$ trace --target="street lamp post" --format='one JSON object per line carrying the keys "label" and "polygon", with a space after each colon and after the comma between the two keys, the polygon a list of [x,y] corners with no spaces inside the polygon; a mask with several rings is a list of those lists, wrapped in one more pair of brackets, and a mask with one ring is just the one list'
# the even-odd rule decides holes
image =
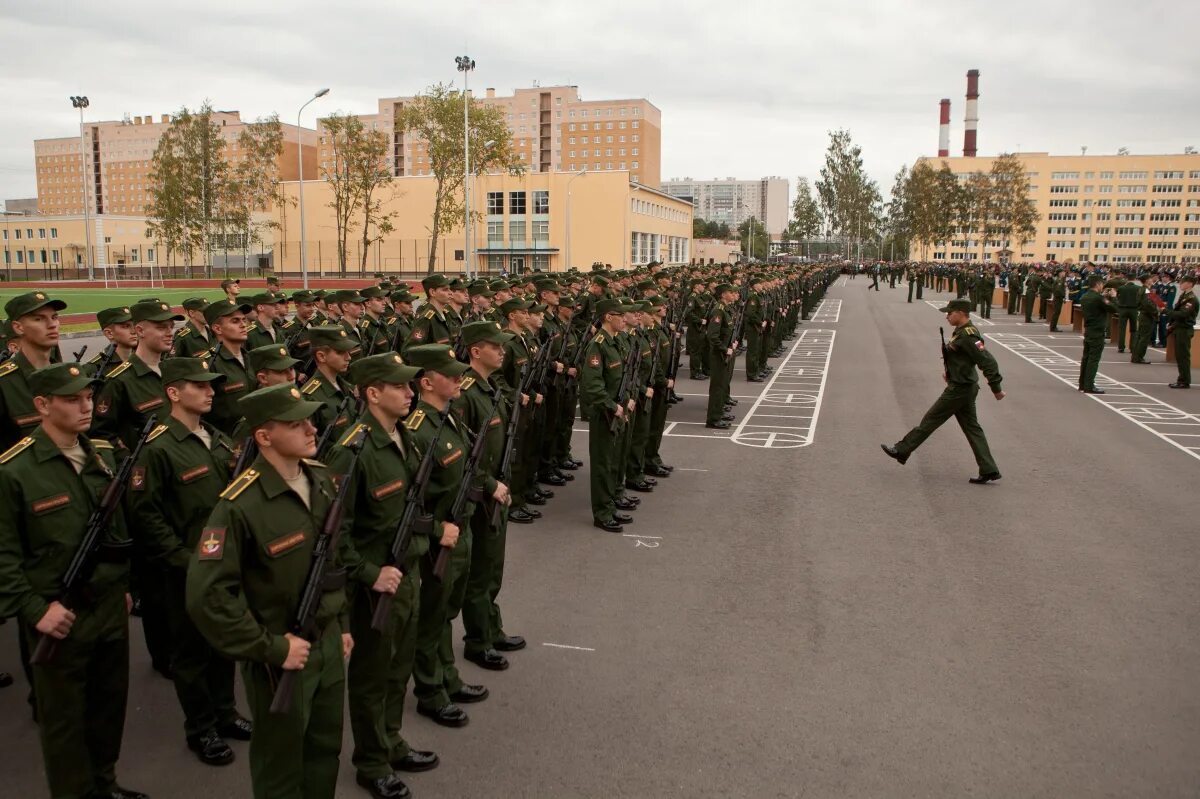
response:
{"label": "street lamp post", "polygon": [[90,218],[89,209],[89,177],[87,167],[86,138],[84,131],[83,110],[89,107],[88,96],[71,96],[70,99],[74,108],[79,109],[80,121],[81,161],[83,200],[83,209],[85,220],[85,236],[86,246],[84,258],[89,280],[94,280],[93,262],[91,255]]}
{"label": "street lamp post", "polygon": [[464,121],[464,223],[466,271],[469,280],[473,275],[473,249],[471,237],[471,201],[470,196],[472,175],[471,171],[470,150],[469,107],[470,103],[469,90],[469,73],[475,69],[475,61],[467,55],[455,57],[457,70],[464,75],[463,103]]}
{"label": "street lamp post", "polygon": [[571,184],[574,180],[587,174],[587,170],[585,169],[573,175],[568,181],[567,186],[567,196],[565,220],[566,229],[565,242],[565,251],[566,259],[565,269],[569,269],[572,265],[571,250]]}
{"label": "street lamp post", "polygon": [[304,174],[303,167],[301,116],[305,107],[315,100],[328,94],[329,88],[322,88],[300,107],[297,116],[297,155],[299,167],[298,174],[298,188],[300,231],[300,258],[303,288],[307,289],[309,285],[306,257],[305,224],[303,189]]}

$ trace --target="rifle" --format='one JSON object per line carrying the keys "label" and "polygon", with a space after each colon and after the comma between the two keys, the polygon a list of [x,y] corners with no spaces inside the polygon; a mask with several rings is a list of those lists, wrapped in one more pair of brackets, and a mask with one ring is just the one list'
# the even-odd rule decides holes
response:
{"label": "rifle", "polygon": [[[102,539],[119,508],[134,467],[149,436],[156,426],[157,416],[152,414],[147,419],[129,456],[123,461],[104,492],[98,505],[92,511],[87,522],[81,542],[70,562],[62,579],[59,602],[69,609],[77,607],[87,599],[87,585],[99,561],[100,550],[104,547]],[[31,664],[39,665],[54,661],[58,646],[58,639],[45,634],[40,639],[30,660]]]}
{"label": "rifle", "polygon": [[82,362],[83,355],[88,351],[88,346],[84,345],[81,349],[73,353],[73,361],[77,363]]}
{"label": "rifle", "polygon": [[[656,339],[652,347],[652,362],[647,384],[649,388],[653,389],[658,369],[659,357],[659,353],[661,346],[661,338],[656,336]],[[644,404],[648,404],[649,400],[644,393],[641,398]]]}
{"label": "rifle", "polygon": [[[393,542],[389,552],[387,565],[395,566],[402,569],[406,559],[418,513],[423,509],[424,496],[427,485],[432,472],[433,458],[438,446],[442,432],[446,425],[450,409],[448,404],[446,410],[441,414],[439,426],[423,455],[415,474],[410,478],[405,507],[393,535]],[[379,594],[372,620],[371,628],[383,632],[394,596],[387,593]]]}
{"label": "rifle", "polygon": [[116,356],[117,352],[115,344],[111,344],[108,348],[105,357],[100,363],[94,376],[100,379],[105,379],[108,368]]}
{"label": "rifle", "polygon": [[[616,400],[618,407],[626,406],[632,387],[632,383],[640,365],[641,347],[634,345],[624,366]],[[619,418],[615,413],[610,423],[610,433],[615,434],[623,418],[627,418],[624,414]]]}
{"label": "rifle", "polygon": [[[513,462],[515,454],[522,405],[520,400],[521,390],[526,378],[529,365],[528,361],[522,368],[518,382],[518,386],[506,427],[504,443],[497,479],[506,485],[510,485]],[[493,503],[491,519],[492,525],[498,527],[502,521],[502,510],[503,506],[499,503]]]}
{"label": "rifle", "polygon": [[230,479],[234,478],[241,474],[257,456],[258,452],[253,433],[244,439],[241,446],[237,460],[230,475]]}
{"label": "rifle", "polygon": [[[727,343],[726,350],[732,349],[736,348],[741,340],[741,336],[743,331],[745,316],[745,305],[744,303],[738,308],[737,317],[732,330],[731,340]],[[723,356],[727,362],[735,355],[733,354]]]}
{"label": "rifle", "polygon": [[944,334],[944,329],[939,326],[939,333],[941,337],[941,351],[944,369],[945,372],[948,373],[948,355],[949,353]]}
{"label": "rifle", "polygon": [[334,417],[330,422],[323,430],[320,437],[317,442],[316,458],[320,460],[325,453],[329,445],[333,438],[337,422],[349,408],[350,404],[353,399],[352,395],[346,395],[337,407]]}
{"label": "rifle", "polygon": [[586,334],[579,339],[579,348],[572,366],[576,371],[576,375],[578,375],[587,346],[591,338],[599,328],[602,322],[602,315],[598,314],[596,318],[588,325]]}
{"label": "rifle", "polygon": [[[463,519],[471,493],[474,489],[473,483],[474,475],[477,470],[485,448],[487,431],[500,400],[500,393],[497,389],[493,395],[493,406],[482,421],[479,429],[475,434],[457,493],[449,513],[449,519],[462,530],[465,523]],[[439,551],[434,559],[433,574],[437,582],[442,582],[452,549],[439,545]],[[443,419],[443,425],[447,420]]]}
{"label": "rifle", "polygon": [[[362,450],[365,434],[361,433],[348,446],[353,456],[345,477],[341,480],[334,498],[324,518],[320,532],[315,542],[310,567],[290,631],[294,635],[310,640],[316,639],[320,632],[315,626],[316,617],[325,588],[327,570],[336,551],[348,499],[348,490],[353,481],[352,476]],[[284,670],[276,688],[270,707],[270,713],[285,714],[290,712],[294,693],[294,685],[300,670]]]}

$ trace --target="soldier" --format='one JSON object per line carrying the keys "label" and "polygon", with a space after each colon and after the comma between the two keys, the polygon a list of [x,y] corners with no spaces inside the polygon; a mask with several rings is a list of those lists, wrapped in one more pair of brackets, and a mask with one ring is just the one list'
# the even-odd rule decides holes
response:
{"label": "soldier", "polygon": [[468,293],[471,301],[470,310],[467,316],[467,321],[478,321],[488,319],[492,304],[493,293],[488,287],[487,282],[481,282],[468,286]]}
{"label": "soldier", "polygon": [[1189,274],[1179,277],[1180,292],[1174,307],[1168,314],[1170,322],[1169,331],[1175,335],[1175,351],[1178,373],[1177,381],[1168,385],[1172,388],[1185,389],[1190,388],[1190,354],[1191,342],[1194,332],[1194,325],[1200,303],[1193,291],[1196,278]]}
{"label": "soldier", "polygon": [[709,312],[705,330],[706,342],[708,346],[711,378],[705,427],[716,429],[728,429],[735,416],[726,411],[731,376],[735,367],[737,342],[733,341],[734,332],[731,305],[739,295],[733,284],[723,283],[715,287],[715,293],[719,300],[714,308]]}
{"label": "soldier", "polygon": [[1058,332],[1058,322],[1062,307],[1065,300],[1067,291],[1065,271],[1060,269],[1056,274],[1052,285],[1051,292],[1052,301],[1050,313],[1050,332]]}
{"label": "soldier", "polygon": [[[281,299],[268,291],[249,297],[247,301],[253,308],[256,319],[247,329],[247,340],[244,346],[248,349],[279,343],[283,340],[283,334],[278,328],[276,322],[277,309]],[[287,302],[285,297],[282,302]]]}
{"label": "soldier", "polygon": [[415,319],[413,305],[417,297],[408,292],[407,288],[394,290],[389,297],[396,315],[393,321],[393,340],[389,347],[399,352],[404,344],[410,337]]}
{"label": "soldier", "polygon": [[1100,287],[1104,285],[1104,279],[1099,273],[1092,273],[1086,280],[1088,289],[1082,297],[1080,302],[1084,325],[1084,342],[1078,390],[1085,393],[1104,394],[1104,390],[1096,388],[1095,382],[1109,325],[1108,314],[1116,310],[1110,301],[1116,294],[1115,285],[1105,286],[1102,293]]}
{"label": "soldier", "polygon": [[976,367],[983,372],[996,400],[1002,400],[1006,393],[1001,389],[1002,377],[994,357],[987,350],[981,335],[970,321],[970,302],[966,300],[952,300],[940,311],[947,314],[947,320],[955,329],[944,351],[946,388],[918,425],[893,446],[880,445],[887,455],[903,465],[911,455],[932,433],[952,416],[957,420],[973,451],[980,474],[968,481],[974,484],[984,484],[1002,478],[991,454],[985,434],[977,419],[976,400],[979,390]]}
{"label": "soldier", "polygon": [[212,302],[204,311],[206,321],[216,337],[217,349],[208,360],[212,371],[227,376],[214,397],[212,412],[208,413],[207,421],[223,433],[231,434],[241,416],[238,400],[255,389],[256,382],[255,375],[243,351],[247,338],[245,314],[250,310],[250,306],[230,300]]}
{"label": "soldier", "polygon": [[417,315],[413,323],[412,331],[405,342],[405,348],[437,343],[448,344],[452,339],[452,333],[446,316],[452,292],[446,277],[440,274],[433,274],[423,279],[422,284],[428,300],[426,304]]}
{"label": "soldier", "polygon": [[1024,300],[1023,298],[1025,316],[1024,320],[1026,324],[1032,324],[1032,316],[1037,295],[1041,281],[1039,275],[1038,270],[1031,268],[1025,278],[1024,285]]}
{"label": "soldier", "polygon": [[[432,472],[424,495],[424,509],[432,515],[431,554],[421,559],[421,581],[414,681],[419,713],[446,727],[464,727],[470,720],[460,704],[484,701],[490,693],[484,686],[463,683],[454,663],[451,623],[464,601],[472,546],[470,523],[473,503],[468,502],[461,519],[451,519],[450,511],[463,476],[470,446],[468,433],[448,410],[451,402],[460,396],[459,380],[469,367],[453,359],[453,349],[444,343],[410,347],[406,356],[410,365],[425,370],[418,380],[419,402],[404,424],[415,444],[423,452],[437,441]],[[434,576],[434,564],[442,548],[451,550],[443,577]]]}
{"label": "soldier", "polygon": [[225,380],[225,376],[212,373],[204,359],[177,357],[162,361],[162,380],[170,405],[170,415],[151,433],[132,476],[129,491],[131,513],[138,523],[138,537],[144,549],[165,569],[163,598],[169,630],[171,668],[177,696],[184,714],[184,729],[187,746],[207,765],[226,765],[234,760],[234,752],[223,739],[250,740],[252,725],[237,713],[234,698],[234,669],[233,662],[215,653],[187,616],[185,601],[186,573],[191,554],[198,544],[201,530],[219,495],[229,481],[234,452],[230,440],[200,418],[211,409],[215,383]]}
{"label": "soldier", "polygon": [[202,297],[193,297],[184,300],[182,304],[186,323],[175,331],[170,355],[178,357],[197,357],[212,348],[215,343],[204,316],[204,309],[209,305],[208,300]]}
{"label": "soldier", "polygon": [[1177,292],[1176,286],[1165,272],[1160,272],[1156,286],[1156,292],[1161,299],[1160,314],[1154,345],[1165,349],[1167,340],[1168,315],[1164,312],[1173,308]]}
{"label": "soldier", "polygon": [[767,365],[767,358],[763,336],[767,323],[762,297],[763,279],[758,275],[751,277],[751,291],[747,296],[744,327],[747,346],[745,362],[746,380],[750,382],[763,382],[764,378],[761,373]]}
{"label": "soldier", "polygon": [[28,378],[35,370],[50,365],[52,355],[59,342],[59,312],[67,307],[65,302],[52,298],[39,290],[12,297],[5,305],[5,311],[17,343],[17,351],[0,366],[0,448],[10,448],[41,423],[41,417],[34,405],[33,396],[29,391]]}
{"label": "soldier", "polygon": [[[358,359],[349,370],[365,398],[365,411],[327,457],[332,471],[346,473],[354,459],[349,444],[364,434],[362,454],[346,479],[351,480],[349,508],[344,522],[350,629],[356,650],[347,670],[350,721],[355,745],[352,756],[357,782],[378,799],[406,798],[410,793],[397,772],[431,770],[439,763],[436,753],[412,749],[401,734],[404,703],[415,655],[417,602],[420,589],[419,560],[429,549],[427,535],[414,531],[403,563],[393,564],[390,557],[394,533],[405,510],[407,490],[421,459],[398,420],[408,413],[413,395],[411,383],[422,370],[402,365],[398,354],[389,352]],[[381,632],[371,626],[379,595],[391,594],[390,614]]]}
{"label": "soldier", "polygon": [[[31,396],[40,423],[0,458],[0,617],[18,617],[26,644],[32,649],[43,635],[58,641],[54,659],[32,666],[42,755],[52,798],[103,797],[114,799],[146,799],[145,794],[118,786],[115,775],[125,720],[129,678],[127,528],[119,508],[103,539],[100,560],[87,584],[90,600],[70,609],[57,599],[64,573],[81,542],[89,517],[112,479],[115,466],[112,446],[85,438],[91,423],[93,389],[97,382],[77,363],[59,363],[36,370],[21,379]],[[31,305],[44,300],[22,300],[19,318],[32,319]]]}
{"label": "soldier", "polygon": [[688,300],[684,317],[687,331],[686,346],[689,358],[690,379],[697,380],[709,379],[706,373],[707,347],[704,336],[704,326],[707,320],[708,301],[704,297],[704,280],[696,279],[690,281],[692,292]]}
{"label": "soldier", "polygon": [[668,370],[671,359],[671,349],[678,334],[669,330],[666,326],[667,307],[660,297],[651,300],[650,314],[652,323],[649,327],[653,350],[656,354],[657,363],[653,371],[654,378],[649,385],[653,392],[650,404],[649,436],[646,447],[643,468],[644,474],[656,477],[669,477],[674,468],[663,463],[660,453],[661,441],[665,430],[667,415],[669,408],[668,397],[674,385]]}
{"label": "soldier", "polygon": [[[625,330],[625,307],[620,299],[606,298],[595,303],[595,310],[601,321],[600,329],[587,344],[580,379],[580,402],[583,415],[589,422],[589,452],[591,467],[590,493],[594,526],[615,533],[624,531],[622,525],[634,521],[630,514],[617,512],[615,502],[619,495],[617,455],[627,416],[633,409],[636,398],[632,396],[625,405],[617,403],[625,355],[616,342],[616,336]],[[617,420],[615,433],[613,429],[613,417]]]}
{"label": "soldier", "polygon": [[1138,364],[1150,364],[1146,357],[1151,339],[1157,327],[1159,309],[1154,300],[1155,296],[1151,290],[1150,284],[1153,274],[1145,271],[1139,278],[1141,285],[1138,301],[1139,317],[1136,338],[1131,348],[1131,362]]}
{"label": "soldier", "polygon": [[334,437],[338,436],[354,417],[347,398],[353,398],[353,388],[343,376],[347,374],[353,351],[360,348],[358,342],[351,338],[345,327],[324,326],[310,329],[309,335],[312,345],[316,373],[301,387],[301,393],[310,400],[322,405],[312,419],[320,431],[334,424]]}
{"label": "soldier", "polygon": [[[110,342],[109,346],[91,358],[87,363],[92,375],[105,379],[128,359],[137,345],[137,338],[129,307],[118,307],[101,310],[97,314],[97,320],[106,339]],[[98,374],[103,367],[104,374]]]}
{"label": "soldier", "polygon": [[1117,304],[1117,344],[1119,353],[1124,353],[1127,331],[1131,350],[1136,332],[1142,287],[1140,283],[1132,280],[1124,280],[1117,290],[1116,298]]}
{"label": "soldier", "polygon": [[359,323],[359,335],[363,345],[363,354],[370,355],[387,352],[391,345],[394,332],[388,324],[384,316],[387,305],[386,297],[382,289],[376,285],[363,290],[359,293],[364,299],[364,312]]}
{"label": "soldier", "polygon": [[[296,381],[296,370],[297,360],[288,355],[286,347],[281,345],[269,345],[251,350],[246,354],[251,370],[255,376],[255,388],[264,388],[285,383],[293,385]],[[241,448],[246,446],[253,433],[243,416],[235,426],[230,438],[234,444],[237,457],[241,457]]]}
{"label": "soldier", "polygon": [[240,293],[240,279],[227,279],[220,281],[220,288],[225,293],[227,301],[242,304],[237,300]]}
{"label": "soldier", "polygon": [[[344,581],[336,579],[342,564],[342,545],[328,552],[330,566],[320,599],[311,640],[293,634],[294,614],[312,564],[313,552],[336,490],[323,463],[311,459],[316,450],[315,429],[310,420],[320,404],[306,401],[294,386],[282,385],[253,391],[238,402],[253,431],[259,457],[223,491],[203,530],[188,567],[186,599],[189,615],[212,646],[226,657],[241,662],[241,672],[254,725],[249,754],[253,797],[333,797],[341,747],[344,694],[344,663],[354,643],[342,620],[346,612]],[[300,672],[289,713],[269,713],[281,670]]]}
{"label": "soldier", "polygon": [[286,337],[284,343],[288,346],[289,354],[299,362],[304,362],[310,355],[312,345],[306,332],[311,328],[320,324],[317,311],[317,295],[308,289],[294,292],[291,298],[296,307],[295,317],[282,324],[281,329]]}

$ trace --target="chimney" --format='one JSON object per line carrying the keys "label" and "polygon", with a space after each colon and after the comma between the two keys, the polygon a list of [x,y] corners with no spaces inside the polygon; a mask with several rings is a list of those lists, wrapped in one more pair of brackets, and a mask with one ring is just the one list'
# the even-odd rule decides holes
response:
{"label": "chimney", "polygon": [[978,88],[979,70],[973,69],[967,72],[967,87],[963,157],[975,157],[977,152],[978,100],[979,95]]}
{"label": "chimney", "polygon": [[949,157],[950,116],[951,101],[943,98],[940,102],[938,153],[938,157]]}
{"label": "chimney", "polygon": [[495,98],[495,88],[486,88],[486,98]]}

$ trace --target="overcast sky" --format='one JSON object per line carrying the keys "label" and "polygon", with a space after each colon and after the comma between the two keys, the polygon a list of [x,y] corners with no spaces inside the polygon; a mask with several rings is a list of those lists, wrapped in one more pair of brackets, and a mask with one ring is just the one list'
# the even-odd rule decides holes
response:
{"label": "overcast sky", "polygon": [[436,81],[458,81],[453,56],[468,52],[477,62],[472,88],[495,87],[500,95],[532,85],[576,84],[585,98],[646,97],[663,111],[662,177],[782,176],[816,179],[831,128],[849,128],[886,197],[896,170],[921,155],[936,155],[938,99],[952,99],[951,154],[961,154],[966,70],[980,68],[980,155],[1014,150],[1109,153],[1124,145],[1134,153],[1180,152],[1186,145],[1200,146],[1200,2],[926,0],[823,3],[766,0],[665,2],[652,0],[397,2],[393,0],[206,0],[185,3],[133,0],[0,0],[0,199],[36,195],[32,139],[78,134],[78,118],[67,97],[88,94],[90,120],[172,112],[204,101],[251,119],[275,112],[294,124],[297,107],[318,87],[332,90],[305,113],[309,128],[317,111],[374,112],[378,97],[415,93]]}

